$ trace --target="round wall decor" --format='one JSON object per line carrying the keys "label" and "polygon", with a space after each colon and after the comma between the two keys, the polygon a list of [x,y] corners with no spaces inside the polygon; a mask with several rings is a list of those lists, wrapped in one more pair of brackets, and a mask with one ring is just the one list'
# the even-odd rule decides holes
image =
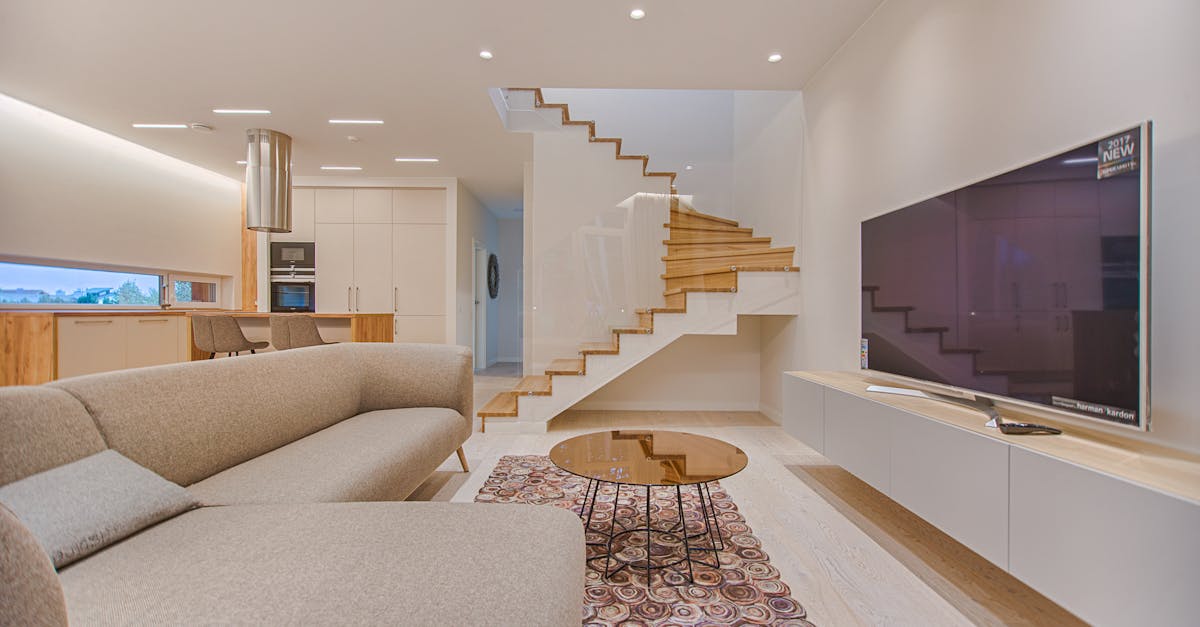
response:
{"label": "round wall decor", "polygon": [[487,285],[490,298],[495,299],[498,297],[499,285],[499,273],[498,260],[496,254],[491,254],[488,259],[487,272]]}

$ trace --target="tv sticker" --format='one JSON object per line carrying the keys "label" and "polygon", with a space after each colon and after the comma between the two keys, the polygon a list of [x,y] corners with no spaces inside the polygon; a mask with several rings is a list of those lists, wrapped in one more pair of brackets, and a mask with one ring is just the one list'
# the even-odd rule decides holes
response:
{"label": "tv sticker", "polygon": [[1099,141],[1098,145],[1097,179],[1100,180],[1126,173],[1137,171],[1140,139],[1140,127],[1139,127]]}

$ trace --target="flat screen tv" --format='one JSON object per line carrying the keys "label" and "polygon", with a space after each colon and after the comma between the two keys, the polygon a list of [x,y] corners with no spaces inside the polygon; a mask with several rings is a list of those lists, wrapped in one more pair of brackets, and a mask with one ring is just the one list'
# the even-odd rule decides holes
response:
{"label": "flat screen tv", "polygon": [[1151,126],[1148,122],[1012,170],[865,221],[861,224],[862,326],[869,369],[946,385],[1140,429],[1148,429],[1150,152]]}

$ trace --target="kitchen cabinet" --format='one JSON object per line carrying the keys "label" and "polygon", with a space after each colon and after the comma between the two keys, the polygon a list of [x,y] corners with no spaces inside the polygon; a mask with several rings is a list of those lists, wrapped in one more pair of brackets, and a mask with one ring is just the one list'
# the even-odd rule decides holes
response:
{"label": "kitchen cabinet", "polygon": [[348,313],[353,311],[354,261],[354,225],[349,223],[341,224],[328,224],[318,223],[315,229],[316,275],[316,308],[318,313]]}
{"label": "kitchen cabinet", "polygon": [[57,318],[58,379],[101,372],[187,361],[188,355],[185,325],[188,321],[184,315],[128,315],[88,316],[65,316]]}
{"label": "kitchen cabinet", "polygon": [[392,237],[391,228],[375,224],[354,224],[353,229],[353,278],[354,282],[353,311],[364,313],[387,313],[393,311],[394,293],[392,275]]}
{"label": "kitchen cabinet", "polygon": [[393,190],[389,189],[362,188],[353,190],[353,222],[358,223],[390,224],[392,220],[392,200]]}
{"label": "kitchen cabinet", "polygon": [[315,188],[315,223],[354,223],[354,190],[350,188]]}
{"label": "kitchen cabinet", "polygon": [[392,270],[396,291],[396,305],[394,312],[400,315],[444,315],[446,294],[446,226],[438,224],[397,224],[392,226]]}
{"label": "kitchen cabinet", "polygon": [[272,233],[270,237],[271,241],[288,242],[310,242],[314,241],[316,189],[311,188],[292,188],[292,231],[288,233]]}
{"label": "kitchen cabinet", "polygon": [[392,202],[392,222],[398,224],[406,223],[423,224],[446,224],[446,206],[445,189],[398,189],[393,191]]}

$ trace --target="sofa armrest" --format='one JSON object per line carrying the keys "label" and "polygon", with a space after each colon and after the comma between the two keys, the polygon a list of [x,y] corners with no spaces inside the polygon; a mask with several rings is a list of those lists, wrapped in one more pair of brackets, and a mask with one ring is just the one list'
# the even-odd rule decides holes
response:
{"label": "sofa armrest", "polygon": [[465,418],[469,429],[472,420],[473,388],[472,353],[468,348],[452,345],[418,344],[363,343],[354,347],[362,378],[360,412],[411,407],[441,407],[455,410]]}

